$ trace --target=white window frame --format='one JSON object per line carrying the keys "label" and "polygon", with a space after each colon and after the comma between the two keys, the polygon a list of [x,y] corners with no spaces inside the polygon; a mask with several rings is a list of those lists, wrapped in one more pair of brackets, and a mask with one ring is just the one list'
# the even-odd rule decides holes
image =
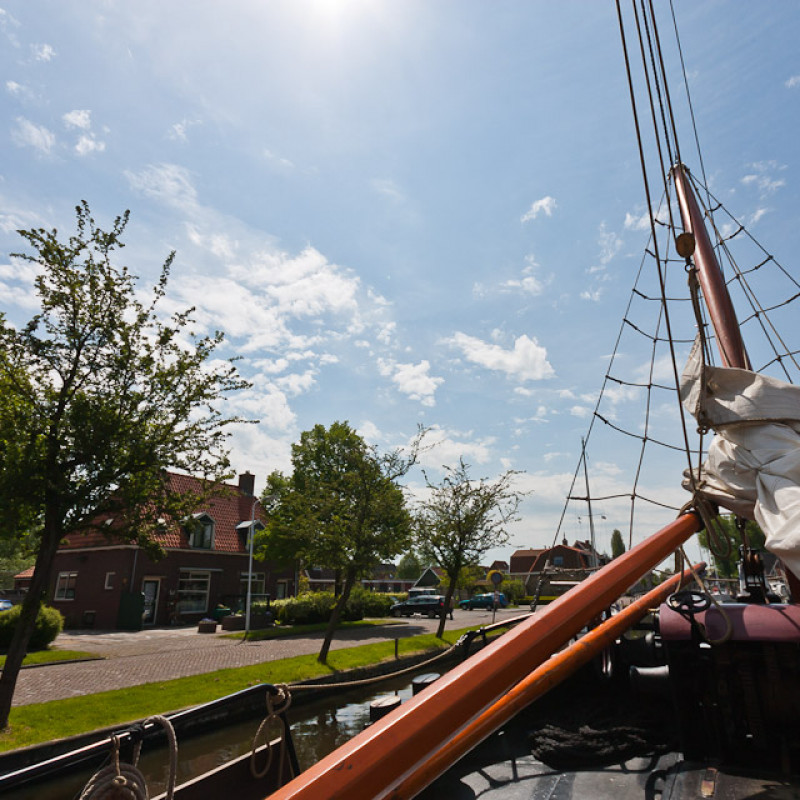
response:
{"label": "white window frame", "polygon": [[[251,575],[251,596],[260,596],[265,594],[265,590],[266,580],[264,572],[253,572]],[[248,572],[240,572],[240,591],[241,595],[246,597],[247,593],[248,577]]]}
{"label": "white window frame", "polygon": [[113,582],[114,576],[117,574],[113,571],[109,572],[106,572],[105,576],[104,589],[107,590],[114,590]]}
{"label": "white window frame", "polygon": [[77,571],[64,571],[58,573],[54,594],[54,600],[67,601],[74,600],[78,573]]}
{"label": "white window frame", "polygon": [[208,602],[210,590],[211,572],[206,570],[180,570],[177,591],[176,609],[179,614],[205,614],[208,610]]}

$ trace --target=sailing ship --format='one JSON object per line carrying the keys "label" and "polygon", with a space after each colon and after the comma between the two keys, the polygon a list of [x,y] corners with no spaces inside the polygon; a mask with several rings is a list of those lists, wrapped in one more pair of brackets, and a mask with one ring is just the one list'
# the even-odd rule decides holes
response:
{"label": "sailing ship", "polygon": [[[570,502],[625,503],[630,521],[629,550],[574,585],[322,760],[279,787],[270,783],[288,756],[277,759],[268,778],[252,778],[240,763],[234,777],[220,769],[180,790],[178,796],[204,799],[232,789],[239,796],[297,800],[391,798],[595,798],[796,797],[800,795],[800,590],[800,391],[791,381],[798,368],[797,353],[779,336],[776,318],[791,318],[794,306],[775,299],[778,275],[794,300],[800,297],[800,284],[731,217],[703,183],[683,162],[658,26],[652,4],[634,8],[637,46],[629,45],[621,12],[620,26],[627,65],[637,48],[642,55],[645,95],[659,156],[648,170],[642,132],[647,114],[638,109],[631,66],[628,70],[647,201],[650,239],[617,342],[633,335],[650,351],[650,369],[634,380],[620,376],[613,356],[582,452],[582,463],[604,433],[616,433],[633,442],[634,486],[626,492],[603,489],[592,497],[570,494],[554,538],[559,536]],[[689,538],[704,529],[710,550],[721,551],[725,537],[716,520],[721,510],[762,525],[768,549],[781,560],[791,597],[782,603],[765,579],[764,560],[744,536],[735,602],[723,602],[703,583],[703,565],[690,563],[681,550]],[[644,456],[660,449],[679,464],[673,483],[690,491],[681,501],[659,501],[649,495]],[[638,581],[677,553],[675,574],[612,614],[609,609]],[[646,421],[634,424],[616,418],[609,395],[619,390],[640,398]],[[674,520],[635,545],[641,521],[654,506],[663,512],[674,504]],[[733,255],[742,241],[757,254],[747,264]],[[653,308],[654,328],[645,328],[639,309]],[[754,287],[760,280],[774,296],[760,302]],[[666,423],[677,428],[679,443],[667,442]],[[667,394],[678,398],[668,414],[662,411]],[[565,680],[571,688],[551,699]],[[668,364],[666,381],[658,370]]]}
{"label": "sailing ship", "polygon": [[[766,535],[766,548],[779,558],[794,601],[800,596],[800,403],[797,354],[779,335],[781,318],[790,320],[800,285],[726,210],[684,162],[654,4],[633,4],[634,26],[619,16],[647,202],[650,239],[617,342],[630,334],[650,349],[649,369],[636,379],[619,378],[613,356],[584,447],[594,447],[597,431],[617,433],[632,440],[637,479],[631,491],[594,496],[594,502],[629,504],[630,538],[649,508],[671,505],[649,496],[643,457],[660,448],[679,459],[673,482],[689,491],[675,507],[675,519],[584,580],[272,795],[277,800],[314,798],[561,797],[790,797],[800,789],[800,605],[779,601],[764,576],[764,560],[744,535],[736,602],[723,603],[703,584],[703,565],[690,563],[683,553],[684,542],[703,529],[710,549],[719,553],[726,543],[717,515],[728,512],[741,522],[756,519]],[[615,614],[608,609],[635,583],[674,553],[680,564],[674,575]],[[537,700],[594,661],[603,667],[593,672],[608,683],[583,694],[578,688],[537,714]],[[614,391],[640,397],[646,420],[626,423],[604,410],[604,402]],[[572,737],[553,731],[552,722],[571,700]],[[643,131],[649,117],[657,153],[655,164],[647,164]],[[656,736],[636,715],[660,709]],[[655,326],[648,331],[638,317],[641,306],[654,309]],[[644,79],[637,89],[630,63],[640,52]],[[666,423],[678,429],[679,444],[667,442]],[[746,262],[735,253],[741,243],[755,254]],[[791,302],[774,296],[782,280]],[[759,299],[757,283],[766,284],[768,300]],[[663,411],[665,395],[675,398],[668,414]],[[606,709],[605,722],[596,722],[600,706]],[[634,28],[637,43],[629,45],[627,35]]]}

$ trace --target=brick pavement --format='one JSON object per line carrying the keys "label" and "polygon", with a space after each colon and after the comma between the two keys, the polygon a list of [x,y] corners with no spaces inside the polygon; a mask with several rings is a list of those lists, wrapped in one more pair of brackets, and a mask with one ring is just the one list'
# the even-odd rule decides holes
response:
{"label": "brick pavement", "polygon": [[[219,634],[198,634],[194,628],[168,628],[128,632],[64,632],[57,639],[54,646],[59,649],[81,650],[102,656],[102,660],[77,663],[54,664],[20,671],[13,705],[25,705],[211,672],[221,669],[255,665],[294,656],[318,652],[322,633],[247,643],[229,639]],[[434,631],[438,621],[415,617],[397,624],[370,628],[357,628],[338,631],[332,645],[332,650]],[[491,612],[457,612],[455,622],[448,621],[448,628],[491,622]],[[498,618],[518,615],[518,609],[498,611]],[[266,668],[263,680],[270,680]]]}

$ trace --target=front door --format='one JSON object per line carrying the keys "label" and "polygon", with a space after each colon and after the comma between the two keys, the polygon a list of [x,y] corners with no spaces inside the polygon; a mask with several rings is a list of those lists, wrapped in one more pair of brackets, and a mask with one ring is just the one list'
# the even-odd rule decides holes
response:
{"label": "front door", "polygon": [[160,587],[160,578],[144,578],[142,584],[142,592],[144,600],[143,624],[146,626],[151,626],[156,624],[156,620]]}

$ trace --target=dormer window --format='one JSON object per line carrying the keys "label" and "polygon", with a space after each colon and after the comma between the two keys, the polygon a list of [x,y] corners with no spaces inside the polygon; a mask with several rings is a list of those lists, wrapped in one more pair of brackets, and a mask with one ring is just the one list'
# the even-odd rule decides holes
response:
{"label": "dormer window", "polygon": [[252,530],[259,531],[264,530],[265,526],[260,520],[247,520],[239,523],[236,527],[236,529],[240,536],[244,547],[249,549],[250,543],[250,534]]}
{"label": "dormer window", "polygon": [[192,519],[188,529],[189,546],[193,548],[202,549],[212,549],[214,540],[214,520],[205,512],[192,515]]}

